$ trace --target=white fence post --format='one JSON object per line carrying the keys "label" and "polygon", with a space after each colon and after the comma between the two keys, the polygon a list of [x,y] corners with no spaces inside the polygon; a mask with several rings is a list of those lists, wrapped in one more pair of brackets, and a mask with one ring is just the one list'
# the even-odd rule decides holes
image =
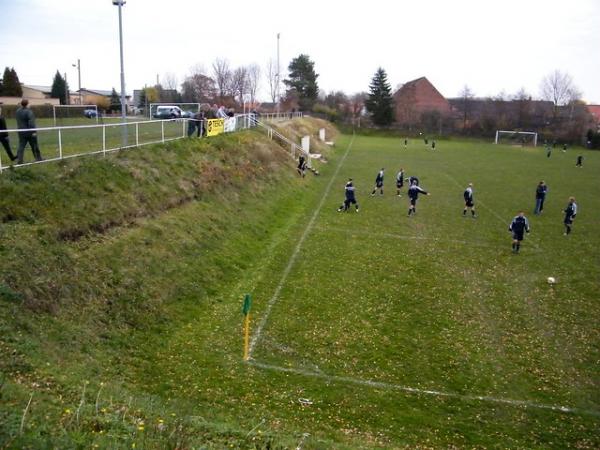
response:
{"label": "white fence post", "polygon": [[59,154],[59,158],[61,159],[63,158],[62,151],[62,135],[60,127],[58,130],[58,138]]}
{"label": "white fence post", "polygon": [[102,144],[103,156],[106,156],[106,125],[102,125]]}
{"label": "white fence post", "polygon": [[139,123],[137,122],[135,123],[136,139],[136,146],[139,146]]}
{"label": "white fence post", "polygon": [[161,121],[161,130],[162,140],[163,144],[165,142],[164,125],[164,121],[165,120]]}

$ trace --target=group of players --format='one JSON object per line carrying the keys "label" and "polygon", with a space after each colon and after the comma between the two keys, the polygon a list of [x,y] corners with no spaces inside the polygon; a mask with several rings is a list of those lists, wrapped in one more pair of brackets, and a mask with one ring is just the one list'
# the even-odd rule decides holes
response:
{"label": "group of players", "polygon": [[[408,217],[416,213],[416,206],[419,194],[432,195],[419,186],[419,179],[415,176],[406,177],[402,167],[396,175],[396,182],[397,196],[401,197],[401,190],[407,181],[408,187],[407,195],[409,199]],[[529,221],[522,210],[512,220],[507,230],[512,233],[512,252],[518,254],[525,234],[530,232]],[[345,198],[337,212],[347,212],[353,204],[356,212],[359,213],[359,205],[356,198],[356,190],[352,177],[345,183]],[[563,211],[565,215],[563,221],[565,228],[564,236],[571,234],[573,222],[577,214],[577,204],[574,197],[570,197],[567,206]],[[473,184],[469,183],[463,193],[464,202],[463,216],[466,217],[469,210],[472,218],[476,219]],[[536,204],[534,213],[537,215],[542,213],[545,198],[548,188],[542,180],[536,189]],[[384,182],[384,168],[380,169],[377,174],[371,196],[375,196],[377,191],[383,196]]]}

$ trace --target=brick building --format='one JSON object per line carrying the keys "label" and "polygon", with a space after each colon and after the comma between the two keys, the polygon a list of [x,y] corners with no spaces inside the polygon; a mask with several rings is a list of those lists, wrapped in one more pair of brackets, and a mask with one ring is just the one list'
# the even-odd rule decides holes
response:
{"label": "brick building", "polygon": [[450,115],[451,111],[451,106],[444,96],[440,93],[426,77],[422,77],[406,83],[399,89],[394,94],[396,121],[400,124],[415,124],[419,122],[423,113],[436,111],[445,116]]}

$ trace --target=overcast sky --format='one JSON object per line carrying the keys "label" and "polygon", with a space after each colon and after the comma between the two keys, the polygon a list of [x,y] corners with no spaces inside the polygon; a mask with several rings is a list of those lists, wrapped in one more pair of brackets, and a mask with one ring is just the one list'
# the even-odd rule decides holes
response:
{"label": "overcast sky", "polygon": [[[512,95],[522,87],[535,97],[539,96],[541,79],[555,69],[568,72],[588,103],[600,103],[600,0],[514,0],[492,1],[474,0],[318,1],[235,0],[217,1],[185,0],[128,0],[123,9],[126,92],[156,83],[156,74],[175,73],[181,82],[193,66],[201,63],[208,70],[216,57],[227,58],[232,66],[258,63],[263,70],[268,60],[276,57],[276,33],[281,32],[280,55],[282,73],[294,56],[304,52],[314,60],[321,91],[342,90],[349,94],[366,90],[378,65],[384,68],[393,87],[424,75],[447,97],[457,96],[466,83],[478,97],[495,95],[502,91]],[[22,82],[27,84],[50,85],[55,71],[66,72],[71,89],[77,89],[77,70],[71,66],[80,57],[83,87],[95,89],[119,88],[118,9],[108,0],[0,0],[0,66],[14,66]],[[265,81],[259,95],[264,100],[269,99]]]}

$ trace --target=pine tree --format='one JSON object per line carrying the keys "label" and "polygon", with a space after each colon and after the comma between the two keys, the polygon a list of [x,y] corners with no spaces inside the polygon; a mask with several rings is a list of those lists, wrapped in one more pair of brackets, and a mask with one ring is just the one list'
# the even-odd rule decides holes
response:
{"label": "pine tree", "polygon": [[380,67],[376,72],[369,87],[370,91],[368,98],[365,103],[366,108],[371,114],[374,124],[382,126],[390,125],[394,121],[393,99],[391,93],[391,87],[387,80],[387,76],[385,70]]}
{"label": "pine tree", "polygon": [[319,89],[316,81],[319,75],[315,73],[314,64],[310,59],[308,55],[300,54],[298,57],[293,59],[288,66],[289,74],[289,79],[283,81],[289,89],[295,91],[298,98],[298,102],[301,109],[305,111],[310,111],[317,99]]}
{"label": "pine tree", "polygon": [[113,111],[121,111],[121,101],[119,95],[116,91],[114,87],[111,92],[110,101],[110,110]]}
{"label": "pine tree", "polygon": [[68,104],[68,86],[66,81],[57,70],[57,71],[54,77],[52,86],[51,91],[51,98],[56,98],[60,99],[60,104],[64,105]]}
{"label": "pine tree", "polygon": [[7,66],[4,71],[1,95],[4,96],[21,97],[23,94],[21,85],[16,72],[14,68],[9,69]]}

